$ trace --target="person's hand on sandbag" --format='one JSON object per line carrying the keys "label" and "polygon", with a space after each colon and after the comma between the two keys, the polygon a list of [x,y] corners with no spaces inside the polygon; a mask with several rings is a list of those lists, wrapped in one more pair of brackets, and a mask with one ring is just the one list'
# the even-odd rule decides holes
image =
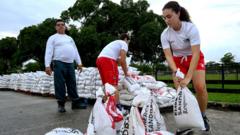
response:
{"label": "person's hand on sandbag", "polygon": [[186,77],[185,79],[184,77],[184,79],[180,81],[180,85],[182,88],[187,87],[187,86],[190,82],[192,80]]}
{"label": "person's hand on sandbag", "polygon": [[45,70],[46,74],[50,76],[51,76],[52,72],[52,69],[50,67],[46,67]]}
{"label": "person's hand on sandbag", "polygon": [[81,64],[79,64],[77,68],[77,69],[81,74],[83,66],[82,64]]}

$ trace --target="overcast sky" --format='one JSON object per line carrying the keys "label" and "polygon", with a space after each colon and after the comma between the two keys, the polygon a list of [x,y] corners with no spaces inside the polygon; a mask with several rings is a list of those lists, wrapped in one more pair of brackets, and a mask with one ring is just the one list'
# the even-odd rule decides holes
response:
{"label": "overcast sky", "polygon": [[[240,62],[240,41],[237,39],[240,39],[240,0],[177,0],[181,6],[185,7],[189,11],[191,18],[193,22],[198,28],[200,32],[201,42],[201,49],[205,55],[206,61],[215,61],[219,62],[225,53],[230,52],[234,55],[237,62]],[[0,39],[8,36],[12,36],[17,37],[21,29],[28,26],[39,24],[47,18],[59,18],[62,11],[67,9],[74,4],[75,0],[2,0],[0,6]],[[168,0],[148,0],[151,9],[157,14],[161,15],[162,13],[161,9]],[[120,0],[111,0],[119,4]]]}

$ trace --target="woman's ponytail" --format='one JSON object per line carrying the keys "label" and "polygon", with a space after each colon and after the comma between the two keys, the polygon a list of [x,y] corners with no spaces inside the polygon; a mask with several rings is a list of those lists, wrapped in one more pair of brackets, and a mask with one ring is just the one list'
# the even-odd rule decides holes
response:
{"label": "woman's ponytail", "polygon": [[182,21],[191,22],[191,20],[188,12],[185,8],[180,6],[178,3],[179,2],[173,1],[169,1],[169,2],[165,4],[162,10],[168,9],[172,9],[175,13],[179,13],[180,11],[180,15],[179,19]]}

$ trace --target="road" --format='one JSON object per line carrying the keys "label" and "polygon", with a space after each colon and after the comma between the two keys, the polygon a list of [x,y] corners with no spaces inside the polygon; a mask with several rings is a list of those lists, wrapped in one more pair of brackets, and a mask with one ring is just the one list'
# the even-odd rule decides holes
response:
{"label": "road", "polygon": [[[67,112],[63,114],[56,113],[57,107],[55,99],[51,97],[32,96],[22,93],[11,91],[0,91],[0,135],[43,135],[53,129],[57,127],[67,127],[74,128],[78,129],[83,132],[86,130],[89,115],[92,109],[92,105],[85,110],[72,111],[70,107],[71,107],[71,103],[67,102],[66,106]],[[210,124],[212,129],[211,134],[214,135],[240,135],[240,111],[224,111],[211,109],[207,109],[207,114],[210,120]],[[164,116],[167,127],[169,131],[174,132],[175,126],[173,116],[171,111],[162,111],[162,115]],[[195,134],[200,134],[199,132]]]}

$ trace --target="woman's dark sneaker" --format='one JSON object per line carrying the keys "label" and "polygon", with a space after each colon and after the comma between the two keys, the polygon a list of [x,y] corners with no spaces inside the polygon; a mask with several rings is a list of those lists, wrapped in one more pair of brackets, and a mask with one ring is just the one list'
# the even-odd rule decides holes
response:
{"label": "woman's dark sneaker", "polygon": [[210,126],[208,118],[205,116],[203,116],[203,118],[205,129],[206,131],[210,131]]}
{"label": "woman's dark sneaker", "polygon": [[187,129],[183,130],[177,130],[175,135],[193,135],[194,133],[192,129]]}

